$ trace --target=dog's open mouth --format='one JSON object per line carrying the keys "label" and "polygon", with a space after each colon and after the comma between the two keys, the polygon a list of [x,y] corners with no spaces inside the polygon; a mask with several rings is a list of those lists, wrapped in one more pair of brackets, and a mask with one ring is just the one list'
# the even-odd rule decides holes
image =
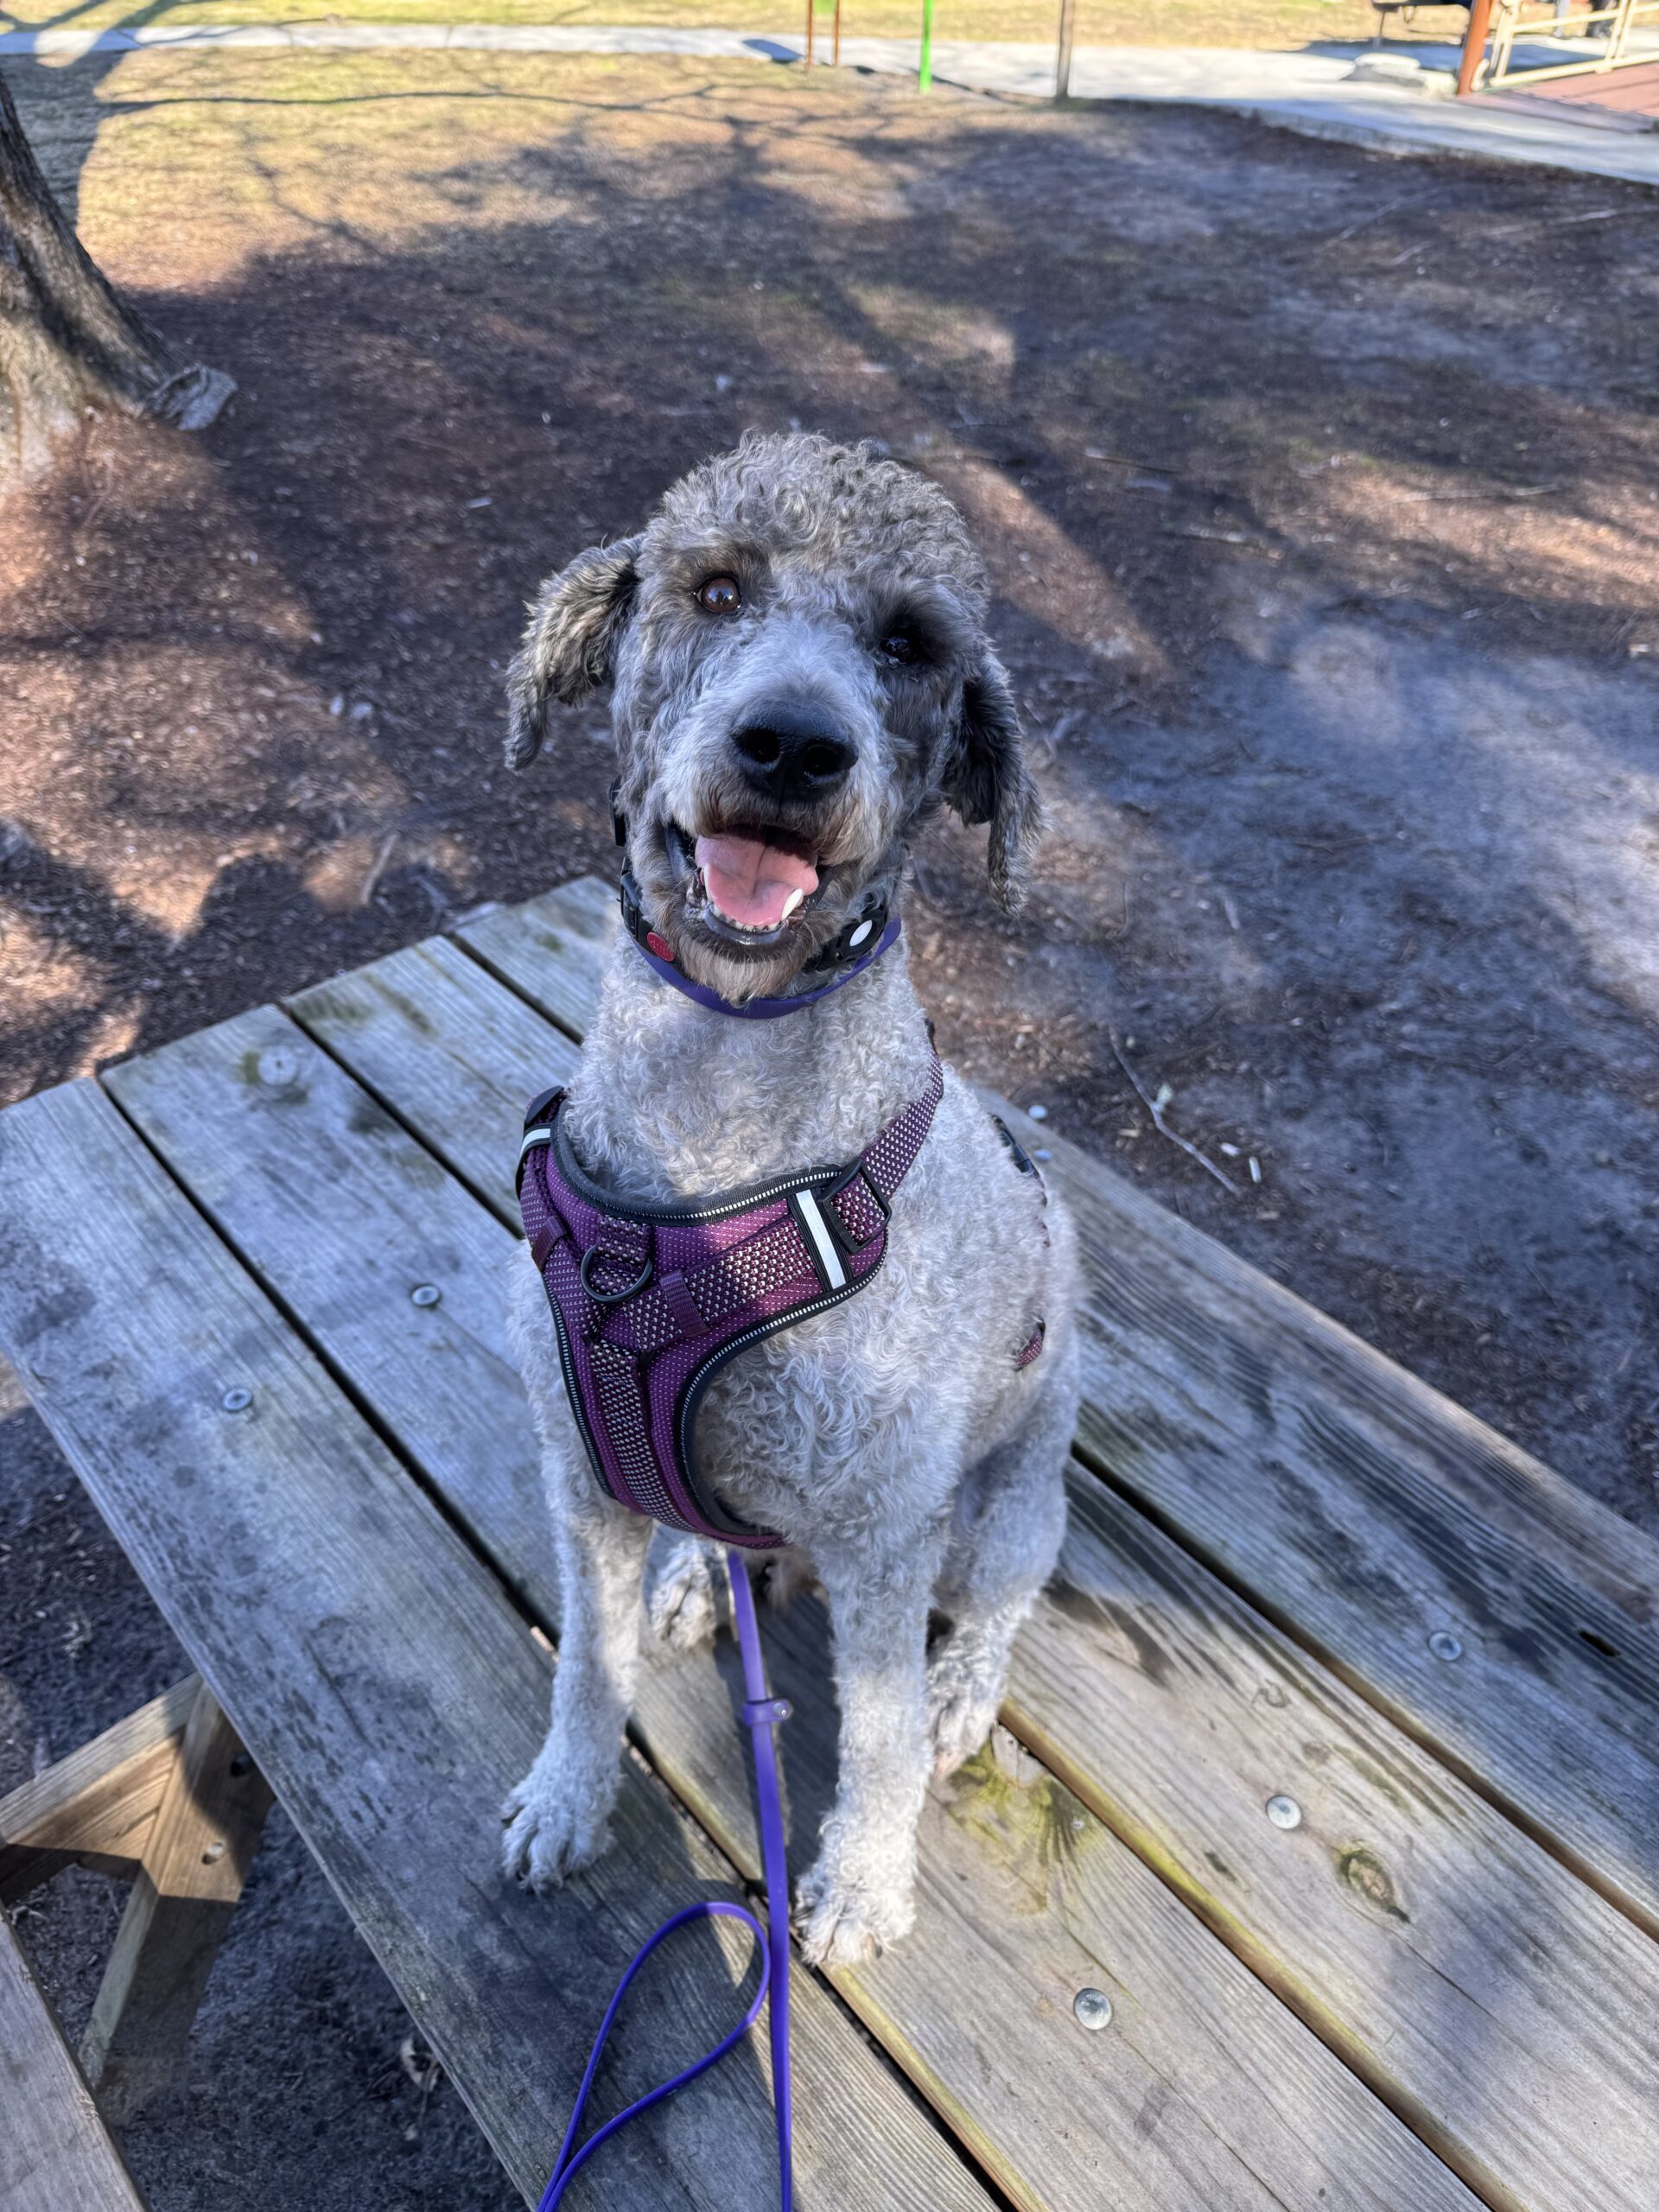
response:
{"label": "dog's open mouth", "polygon": [[670,825],[668,842],[680,868],[688,912],[719,937],[758,947],[776,944],[795,919],[807,911],[824,887],[819,854],[804,840],[780,828],[756,823],[725,828],[694,837],[676,824]]}

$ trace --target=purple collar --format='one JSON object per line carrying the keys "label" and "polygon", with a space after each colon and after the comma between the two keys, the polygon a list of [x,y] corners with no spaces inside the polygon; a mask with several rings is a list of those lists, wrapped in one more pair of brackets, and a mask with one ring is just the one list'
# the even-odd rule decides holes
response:
{"label": "purple collar", "polygon": [[770,1020],[794,1013],[823,1000],[861,974],[896,943],[902,929],[899,916],[891,918],[872,950],[816,989],[791,995],[754,999],[739,1006],[686,976],[676,965],[655,954],[645,944],[635,941],[641,957],[659,979],[671,984],[688,998],[708,1009],[740,1019]]}

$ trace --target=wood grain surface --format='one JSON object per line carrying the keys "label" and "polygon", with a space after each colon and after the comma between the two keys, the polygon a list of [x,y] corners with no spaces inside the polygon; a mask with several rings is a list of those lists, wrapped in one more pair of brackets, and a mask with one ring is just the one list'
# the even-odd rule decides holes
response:
{"label": "wood grain surface", "polygon": [[144,2212],[143,2202],[110,2137],[49,2006],[35,1983],[8,1923],[0,1916],[0,2205],[5,2212]]}
{"label": "wood grain surface", "polygon": [[137,1872],[146,1837],[172,1775],[180,1740],[200,1685],[191,1675],[0,1800],[0,1904],[12,1903],[70,1863],[129,1878]]}

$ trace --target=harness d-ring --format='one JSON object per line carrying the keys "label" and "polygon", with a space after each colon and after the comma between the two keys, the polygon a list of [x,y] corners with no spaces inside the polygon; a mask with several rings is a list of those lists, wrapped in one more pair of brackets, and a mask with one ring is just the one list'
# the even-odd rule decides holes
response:
{"label": "harness d-ring", "polygon": [[590,1266],[595,1260],[607,1256],[599,1246],[588,1247],[579,1266],[582,1287],[595,1304],[608,1306],[624,1303],[643,1291],[651,1281],[654,1269],[654,1258],[648,1254],[639,1276],[624,1288],[608,1293],[594,1287],[589,1277]]}

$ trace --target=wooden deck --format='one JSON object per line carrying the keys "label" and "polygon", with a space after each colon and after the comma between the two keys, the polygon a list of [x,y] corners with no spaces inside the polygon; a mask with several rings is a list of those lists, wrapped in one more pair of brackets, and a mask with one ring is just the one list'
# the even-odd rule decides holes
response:
{"label": "wooden deck", "polygon": [[1637,62],[1580,76],[1546,76],[1536,89],[1528,89],[1523,71],[1505,79],[1500,89],[1473,94],[1466,105],[1496,107],[1615,130],[1642,131],[1659,127],[1659,62]]}
{"label": "wooden deck", "polygon": [[[1004,1728],[988,1752],[928,1803],[916,1934],[868,1970],[798,1980],[798,2162],[803,2208],[1020,2206],[1039,2212],[1652,2211],[1659,2151],[1659,1549],[1514,1447],[1056,1137],[1053,1168],[1078,1214],[1087,1258],[1087,1395],[1063,1569],[1020,1643]],[[649,1927],[693,1894],[733,1893],[758,1872],[727,1647],[649,1673],[612,1857],[554,1898],[527,1900],[496,1877],[497,1804],[539,1741],[556,1601],[530,1421],[504,1340],[501,1275],[516,1223],[511,1180],[524,1099],[572,1067],[611,934],[610,894],[593,881],[572,885],[0,1114],[0,1344],[527,2197],[540,2189],[606,1988]],[[572,2205],[760,2207],[773,2188],[762,2050],[757,2047],[602,2153]],[[682,2059],[729,2006],[744,1948],[712,1928],[662,1967],[670,1996],[623,2023],[605,2108]],[[766,1630],[777,1686],[798,1710],[783,1738],[798,1869],[832,1789],[834,1743],[823,1620],[808,1603]],[[1085,1986],[1109,1996],[1110,2024],[1087,2032],[1071,2006]]]}

